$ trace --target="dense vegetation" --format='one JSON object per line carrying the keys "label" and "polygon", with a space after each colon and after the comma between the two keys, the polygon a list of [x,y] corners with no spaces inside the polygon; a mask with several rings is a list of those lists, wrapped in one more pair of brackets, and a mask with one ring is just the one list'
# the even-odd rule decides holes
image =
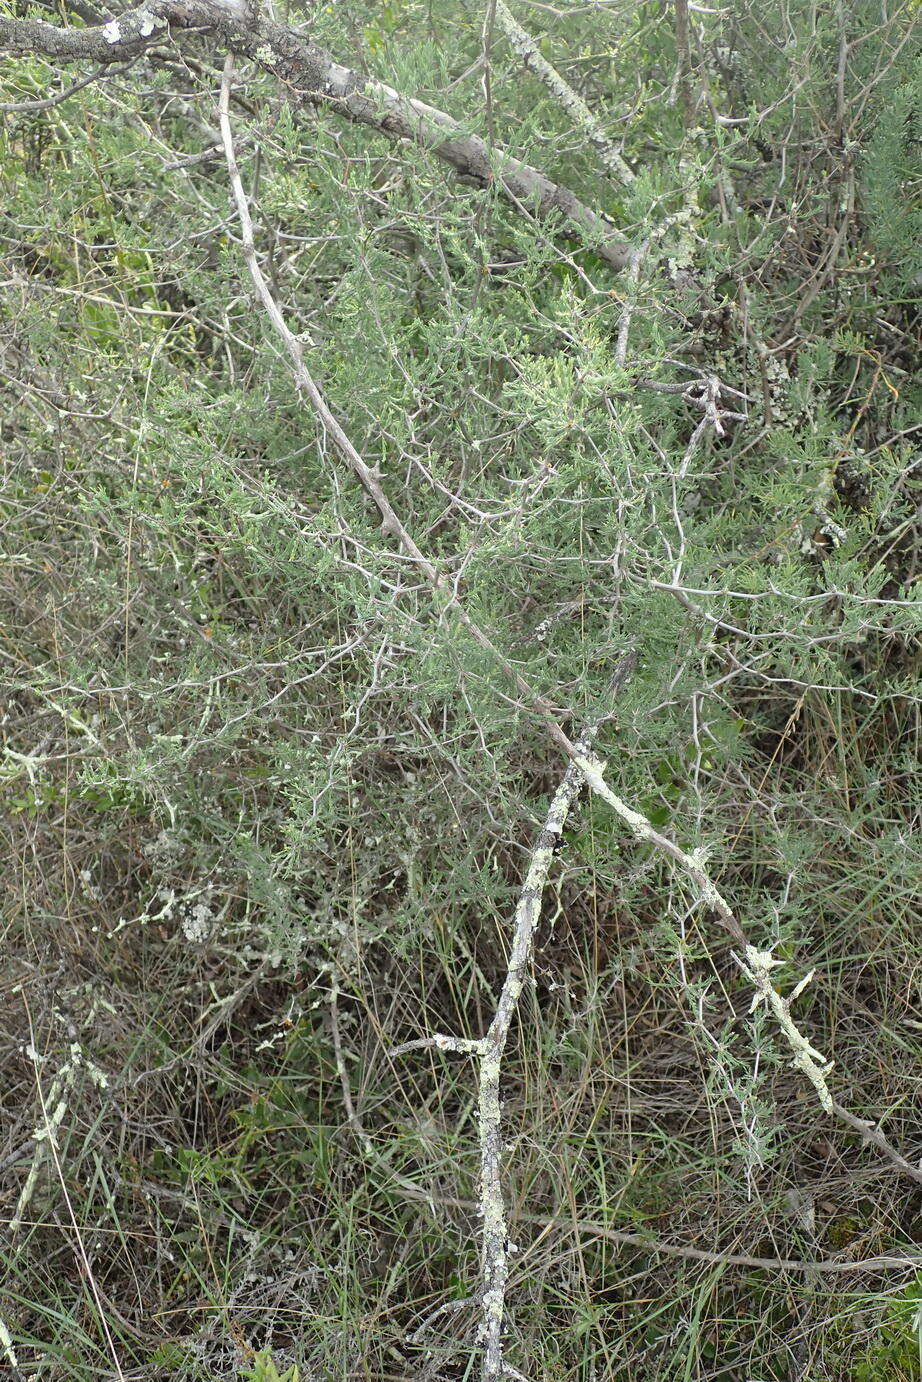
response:
{"label": "dense vegetation", "polygon": [[[919,298],[922,287],[922,82],[917,5],[887,0],[576,4],[515,3],[514,19],[604,130],[604,145],[515,46],[502,0],[362,0],[274,11],[348,66],[453,116],[462,135],[519,157],[611,222],[631,256],[618,272],[596,229],[507,195],[321,100],[305,104],[259,51],[237,44],[229,115],[262,272],[335,416],[442,582],[435,593],[322,426],[249,279],[216,111],[228,41],[220,26],[160,28],[121,64],[65,60],[16,40],[15,21],[41,19],[79,35],[99,18],[85,1],[0,0],[0,621],[3,962],[0,986],[0,1365],[14,1378],[215,1379],[297,1368],[305,1379],[463,1379],[479,1372],[478,1124],[475,1065],[463,1054],[393,1048],[440,1031],[475,1040],[490,1025],[529,854],[567,763],[541,709],[507,676],[509,663],[571,738],[601,719],[598,749],[616,793],[706,866],[786,996],[815,969],[790,1011],[825,1059],[836,1106],[879,1127],[879,1145],[821,1104],[738,962],[739,950],[685,873],[588,792],[571,815],[546,888],[534,962],[503,1065],[504,1178],[514,1252],[507,1301],[507,1358],[531,1382],[824,1382],[916,1379],[922,1358],[919,1045]],[[613,701],[611,676],[632,649],[637,665]],[[499,660],[470,637],[458,607],[490,636]]]}

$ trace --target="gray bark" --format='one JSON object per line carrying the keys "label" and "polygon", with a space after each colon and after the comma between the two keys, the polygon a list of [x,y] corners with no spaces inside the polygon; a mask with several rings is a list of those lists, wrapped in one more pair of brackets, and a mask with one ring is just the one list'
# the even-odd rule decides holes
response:
{"label": "gray bark", "polygon": [[243,0],[153,0],[101,26],[83,29],[61,28],[41,21],[0,18],[0,49],[20,55],[40,54],[58,63],[86,60],[103,65],[121,63],[187,28],[210,32],[228,48],[251,59],[279,79],[294,103],[321,107],[397,140],[410,140],[425,148],[466,178],[484,187],[493,186],[518,209],[542,219],[556,216],[580,228],[589,247],[618,271],[628,263],[633,249],[606,217],[590,208],[569,190],[504,150],[490,147],[480,136],[464,131],[451,116],[338,63],[301,31],[258,17]]}

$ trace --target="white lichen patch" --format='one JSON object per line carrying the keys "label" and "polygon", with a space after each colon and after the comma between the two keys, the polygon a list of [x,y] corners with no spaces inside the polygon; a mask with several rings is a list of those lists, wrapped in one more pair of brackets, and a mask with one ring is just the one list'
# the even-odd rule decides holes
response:
{"label": "white lichen patch", "polygon": [[189,901],[185,905],[181,919],[181,926],[186,939],[193,944],[201,944],[207,939],[213,928],[214,916],[210,906],[204,901],[193,902]]}
{"label": "white lichen patch", "polygon": [[157,29],[166,28],[168,23],[167,19],[143,8],[134,13],[129,32],[123,32],[118,19],[111,20],[103,28],[103,34],[107,43],[114,45],[123,40],[127,41],[137,37],[147,37],[154,33]]}
{"label": "white lichen patch", "polygon": [[10,1364],[13,1369],[18,1369],[18,1359],[14,1350],[12,1338],[6,1326],[0,1317],[0,1346],[5,1354]]}
{"label": "white lichen patch", "polygon": [[145,9],[140,9],[136,15],[140,36],[146,37],[153,33],[157,28],[162,28],[167,26],[167,21],[160,16],[156,15]]}
{"label": "white lichen patch", "polygon": [[775,958],[770,950],[760,950],[747,944],[745,948],[745,961],[737,960],[743,972],[757,989],[750,1011],[754,1011],[764,1003],[772,1012],[783,1032],[794,1055],[793,1065],[803,1072],[815,1088],[821,1105],[827,1113],[833,1112],[833,1100],[826,1081],[834,1066],[834,1061],[827,1061],[824,1055],[809,1043],[796,1026],[790,1014],[791,1003],[802,993],[814,976],[814,969],[798,983],[789,998],[785,999],[775,988],[769,972],[783,962]]}
{"label": "white lichen patch", "polygon": [[256,48],[254,56],[256,61],[263,65],[269,66],[273,66],[280,60],[272,49],[267,44],[261,44]]}

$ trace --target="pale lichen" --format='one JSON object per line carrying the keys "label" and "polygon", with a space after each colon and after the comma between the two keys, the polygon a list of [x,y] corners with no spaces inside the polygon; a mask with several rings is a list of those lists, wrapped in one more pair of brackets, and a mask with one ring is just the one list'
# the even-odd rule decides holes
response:
{"label": "pale lichen", "polygon": [[111,20],[103,28],[103,35],[107,43],[114,45],[123,40],[128,41],[135,37],[147,38],[158,29],[167,27],[168,22],[165,18],[146,9],[142,8],[131,17],[130,26],[127,32],[123,30],[118,19]]}
{"label": "pale lichen", "polygon": [[145,9],[138,11],[136,17],[138,24],[139,32],[142,37],[146,37],[153,33],[157,28],[167,27],[167,21],[162,17],[152,13]]}

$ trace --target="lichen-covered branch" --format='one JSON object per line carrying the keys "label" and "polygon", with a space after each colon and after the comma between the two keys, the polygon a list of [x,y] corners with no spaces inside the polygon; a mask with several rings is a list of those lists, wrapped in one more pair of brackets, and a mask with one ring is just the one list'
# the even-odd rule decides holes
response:
{"label": "lichen-covered branch", "polygon": [[82,29],[62,28],[40,21],[0,17],[0,49],[20,55],[39,54],[59,63],[86,60],[105,66],[121,63],[164,39],[192,28],[214,34],[228,48],[251,59],[281,82],[293,104],[322,107],[394,139],[416,142],[472,182],[495,188],[513,206],[539,218],[558,217],[578,228],[597,254],[617,270],[629,262],[631,247],[605,216],[585,204],[574,193],[508,152],[465,130],[448,114],[340,63],[298,29],[261,18],[241,0],[152,0],[99,26]]}
{"label": "lichen-covered branch", "polygon": [[588,138],[608,172],[620,183],[630,185],[635,179],[635,174],[612,143],[600,122],[582,98],[544,57],[535,39],[520,26],[503,0],[496,0],[496,17],[504,31],[512,48],[527,67],[534,71],[575,125]]}
{"label": "lichen-covered branch", "polygon": [[769,976],[770,969],[780,962],[772,958],[771,951],[760,951],[750,945],[739,922],[706,870],[704,856],[699,850],[689,853],[656,830],[644,816],[631,808],[604,781],[604,767],[599,758],[584,756],[576,760],[590,788],[616,812],[637,838],[652,844],[674,862],[695,884],[702,902],[718,916],[724,926],[744,948],[745,962],[739,961],[741,969],[757,990],[752,1007],[764,1002],[772,1012],[793,1054],[793,1064],[802,1071],[815,1088],[824,1111],[834,1112],[834,1103],[825,1078],[833,1068],[799,1031],[790,1014],[790,1003],[809,982],[810,975],[798,985],[790,1000],[784,1000],[774,987]]}
{"label": "lichen-covered branch", "polygon": [[[501,1177],[502,1147],[500,1083],[503,1057],[509,1030],[526,977],[550,865],[571,807],[585,779],[578,761],[571,760],[551,803],[545,822],[536,840],[516,910],[508,968],[492,1022],[483,1041],[479,1061],[480,1206],[482,1217],[483,1355],[482,1382],[499,1382],[505,1372],[502,1338],[510,1250]],[[588,754],[598,729],[592,726],[576,744],[581,754]]]}
{"label": "lichen-covered branch", "polygon": [[605,766],[599,758],[580,755],[576,760],[592,791],[605,801],[628,826],[636,838],[651,844],[675,863],[690,877],[697,887],[701,901],[717,914],[723,925],[740,944],[746,945],[746,937],[734,914],[706,872],[704,855],[699,850],[689,854],[673,841],[656,830],[643,814],[630,807],[612,791],[604,779]]}
{"label": "lichen-covered branch", "polygon": [[914,1181],[918,1185],[922,1186],[922,1162],[915,1165],[897,1151],[873,1121],[859,1118],[851,1111],[836,1101],[833,1105],[833,1111],[838,1119],[852,1128],[866,1141],[872,1144],[894,1167]]}
{"label": "lichen-covered branch", "polygon": [[770,950],[761,951],[748,944],[745,948],[745,961],[737,959],[742,971],[757,989],[749,1011],[753,1011],[764,1003],[774,1015],[794,1055],[794,1063],[814,1085],[822,1106],[827,1113],[833,1113],[834,1103],[826,1082],[826,1076],[831,1072],[834,1063],[825,1059],[798,1030],[790,1014],[790,1005],[812,980],[814,971],[810,971],[796,986],[789,998],[784,999],[774,986],[770,976],[771,969],[783,963],[772,955]]}

